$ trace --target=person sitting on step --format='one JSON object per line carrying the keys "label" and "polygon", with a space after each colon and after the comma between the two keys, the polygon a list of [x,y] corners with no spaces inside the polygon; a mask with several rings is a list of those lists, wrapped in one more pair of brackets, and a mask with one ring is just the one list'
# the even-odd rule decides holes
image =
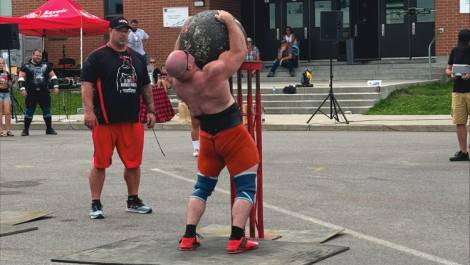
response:
{"label": "person sitting on step", "polygon": [[278,51],[278,55],[271,68],[270,71],[267,76],[270,77],[274,77],[276,69],[281,65],[282,66],[288,68],[291,77],[295,77],[293,57],[292,49],[286,40],[282,39],[284,40],[281,40],[281,45]]}

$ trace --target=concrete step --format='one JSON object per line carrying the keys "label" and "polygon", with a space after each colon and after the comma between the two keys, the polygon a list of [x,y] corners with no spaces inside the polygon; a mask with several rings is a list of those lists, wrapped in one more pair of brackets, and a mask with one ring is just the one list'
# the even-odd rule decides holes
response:
{"label": "concrete step", "polygon": [[[269,101],[265,100],[261,102],[265,108],[281,108],[279,107],[289,108],[312,107],[310,106],[317,107],[324,101],[326,97],[320,100],[308,100],[286,101]],[[341,107],[356,107],[369,106],[373,106],[377,101],[376,99],[364,100],[353,100],[347,99],[343,100],[337,99]],[[329,101],[327,99],[327,104]]]}
{"label": "concrete step", "polygon": [[[373,63],[356,64],[350,65],[339,62],[335,62],[333,69],[334,80],[370,80],[374,79],[389,80],[403,79],[407,80],[418,79],[441,79],[444,75],[444,70],[445,66],[440,63],[431,63],[431,77],[429,71],[429,65],[427,61],[417,60],[412,63],[406,62],[400,62],[399,60],[391,61],[386,60],[385,62],[377,61]],[[291,77],[287,70],[283,67],[279,67],[274,78],[266,78],[272,62],[266,62],[263,69],[260,74],[261,82],[272,81],[299,81],[304,70],[309,69],[313,71],[313,80],[329,80],[330,74],[329,64],[324,62],[306,62],[302,63],[295,69],[296,73],[296,77]]]}
{"label": "concrete step", "polygon": [[[316,110],[318,106],[313,106],[311,107],[298,107],[294,108],[276,107],[266,108],[265,106],[265,113],[270,114],[312,114]],[[340,104],[341,108],[343,112],[355,114],[361,114],[366,113],[371,106],[357,106],[343,107],[341,103]],[[321,110],[324,112],[329,114],[329,103],[327,102],[322,106]],[[321,116],[321,113],[317,114]]]}
{"label": "concrete step", "polygon": [[[329,94],[325,92],[325,93],[300,94],[262,94],[262,101],[285,101],[308,100],[319,100],[324,98]],[[381,98],[379,93],[365,93],[334,93],[335,97],[339,100],[351,99],[352,100],[373,100]]]}

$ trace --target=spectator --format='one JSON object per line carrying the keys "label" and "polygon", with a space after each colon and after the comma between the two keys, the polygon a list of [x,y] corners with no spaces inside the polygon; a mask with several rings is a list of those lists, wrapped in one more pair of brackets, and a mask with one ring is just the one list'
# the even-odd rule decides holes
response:
{"label": "spectator", "polygon": [[156,81],[157,86],[163,87],[166,93],[167,92],[168,94],[168,89],[172,88],[171,87],[171,83],[167,80],[167,75],[168,75],[164,65],[162,67],[161,65],[161,70],[157,68],[160,73],[156,75],[154,70],[154,78],[157,78]]}
{"label": "spectator", "polygon": [[110,38],[107,44],[91,53],[83,66],[81,79],[82,83],[82,98],[84,109],[84,124],[92,130],[92,137],[94,148],[93,163],[89,178],[92,202],[89,214],[91,219],[103,219],[104,215],[100,198],[105,179],[105,170],[111,165],[114,148],[118,150],[119,156],[125,167],[124,176],[127,186],[127,212],[146,214],[152,212],[152,208],[144,204],[138,195],[141,175],[140,167],[142,160],[144,137],[144,127],[139,121],[140,98],[142,94],[147,108],[147,127],[153,128],[156,120],[155,116],[152,89],[149,76],[141,55],[126,47],[130,27],[128,21],[121,16],[111,21],[109,25],[109,32]]}
{"label": "spectator", "polygon": [[138,27],[138,21],[134,19],[130,21],[131,30],[128,35],[128,47],[132,49],[143,56],[144,58],[144,64],[147,65],[147,55],[144,49],[144,43],[148,40],[149,36],[145,31],[139,28]]}
{"label": "spectator", "polygon": [[156,60],[153,58],[151,58],[149,62],[151,67],[150,67],[152,75],[152,84],[157,84],[157,82],[159,79],[160,73],[161,75],[161,70],[156,65]]}
{"label": "spectator", "polygon": [[300,53],[300,49],[299,42],[297,38],[293,32],[291,27],[289,26],[287,26],[285,32],[283,36],[283,39],[288,43],[292,50],[293,59],[293,63],[294,67],[297,67],[298,65],[298,61]]}
{"label": "spectator", "polygon": [[260,59],[260,55],[259,50],[253,43],[253,42],[252,38],[249,37],[246,39],[247,43],[247,50],[248,50],[247,54],[245,58],[245,61],[259,61]]}
{"label": "spectator", "polygon": [[22,66],[19,75],[18,83],[21,92],[25,99],[25,103],[26,109],[24,117],[24,128],[20,136],[29,136],[29,129],[37,104],[39,104],[42,110],[44,119],[46,126],[46,134],[51,135],[56,135],[57,133],[52,127],[52,121],[50,109],[51,105],[51,99],[49,89],[49,83],[53,84],[53,91],[56,95],[59,91],[59,86],[58,79],[49,63],[43,62],[42,57],[42,52],[38,49],[34,49],[32,55],[32,59]]}
{"label": "spectator", "polygon": [[291,27],[289,26],[287,26],[283,35],[283,40],[284,40],[291,46],[298,44],[298,40],[294,33],[293,32]]}
{"label": "spectator", "polygon": [[[5,66],[4,59],[0,57],[0,132],[0,136],[14,136],[12,132],[10,131],[11,127],[11,108],[10,89],[12,84],[10,72],[6,71]],[[3,130],[3,112],[5,115],[5,130]]]}
{"label": "spectator", "polygon": [[292,49],[289,45],[285,39],[281,40],[281,46],[278,51],[277,59],[274,62],[272,66],[270,71],[267,76],[270,77],[274,77],[276,69],[281,65],[282,66],[288,68],[291,77],[294,77],[295,75],[293,62],[293,58]]}
{"label": "spectator", "polygon": [[448,159],[451,161],[469,161],[469,156],[467,146],[467,126],[466,126],[470,112],[470,73],[461,74],[453,72],[452,64],[463,64],[470,65],[470,29],[464,29],[459,32],[458,37],[458,45],[451,50],[446,70],[446,74],[453,78],[452,109],[452,115],[454,124],[456,124],[456,130],[459,146],[459,151],[455,153],[456,154]]}

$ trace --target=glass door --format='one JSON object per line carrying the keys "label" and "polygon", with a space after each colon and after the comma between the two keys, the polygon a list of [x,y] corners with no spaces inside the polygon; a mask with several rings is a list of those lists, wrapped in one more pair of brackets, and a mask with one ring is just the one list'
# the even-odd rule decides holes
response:
{"label": "glass door", "polygon": [[309,36],[308,35],[308,1],[291,0],[287,0],[284,7],[285,13],[283,17],[285,17],[285,22],[282,23],[283,27],[282,35],[284,33],[287,26],[292,28],[293,32],[297,38],[299,43],[300,53],[300,59],[304,60],[309,58],[308,47]]}
{"label": "glass door", "polygon": [[408,0],[383,0],[381,4],[381,15],[380,32],[381,54],[381,58],[402,57],[407,57],[409,53],[409,49],[408,45],[409,41],[408,26],[410,22],[406,12],[410,6]]}
{"label": "glass door", "polygon": [[352,2],[351,8],[352,8],[351,16],[352,24],[352,35],[354,39],[354,55],[355,59],[364,60],[371,60],[379,58],[379,19],[379,5],[377,0],[357,0]]}
{"label": "glass door", "polygon": [[[434,37],[435,27],[435,18],[434,14],[435,6],[435,0],[413,0],[411,4],[416,8],[416,14],[411,18],[413,23],[415,23],[415,26],[412,25],[412,33],[413,39],[412,52],[411,57],[421,57],[428,56],[428,47],[430,43]],[[434,55],[434,45],[431,51],[431,55]]]}
{"label": "glass door", "polygon": [[262,36],[262,41],[259,45],[261,57],[262,60],[274,60],[275,56],[276,56],[282,34],[282,9],[281,11],[282,6],[281,1],[271,0],[264,0],[263,7],[260,13],[258,13],[259,17],[265,17],[263,26],[257,35]]}
{"label": "glass door", "polygon": [[320,14],[324,11],[329,11],[334,10],[334,5],[333,0],[311,0],[310,3],[310,48],[311,60],[317,60],[326,59],[330,58],[330,53],[333,58],[336,58],[336,49],[331,47],[331,42],[326,42],[322,41],[320,36],[321,18]]}
{"label": "glass door", "polygon": [[[406,57],[410,58],[427,56],[428,52],[428,46],[434,36],[434,0],[382,0],[381,29],[380,37],[381,43],[381,57]],[[431,53],[434,54],[434,48]]]}

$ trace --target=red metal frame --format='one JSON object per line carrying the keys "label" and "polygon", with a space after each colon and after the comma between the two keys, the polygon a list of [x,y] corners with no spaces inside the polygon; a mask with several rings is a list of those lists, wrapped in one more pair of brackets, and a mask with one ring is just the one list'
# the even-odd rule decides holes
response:
{"label": "red metal frame", "polygon": [[[260,71],[263,67],[262,63],[258,62],[244,62],[241,66],[237,73],[237,102],[245,117],[248,131],[255,141],[258,151],[260,160],[258,165],[257,178],[257,185],[256,202],[250,214],[249,223],[250,237],[255,238],[256,236],[256,230],[259,239],[265,238],[264,232],[263,211],[263,193],[262,146],[262,132],[261,115],[262,109],[261,102],[260,79]],[[242,80],[242,72],[246,75],[247,79],[246,106],[246,113],[244,112],[243,103]],[[233,206],[236,190],[232,179],[231,184],[231,206]],[[253,111],[253,89],[252,85],[253,79],[253,73],[255,76],[255,103],[254,114]],[[233,88],[232,80],[230,80],[230,87]]]}

